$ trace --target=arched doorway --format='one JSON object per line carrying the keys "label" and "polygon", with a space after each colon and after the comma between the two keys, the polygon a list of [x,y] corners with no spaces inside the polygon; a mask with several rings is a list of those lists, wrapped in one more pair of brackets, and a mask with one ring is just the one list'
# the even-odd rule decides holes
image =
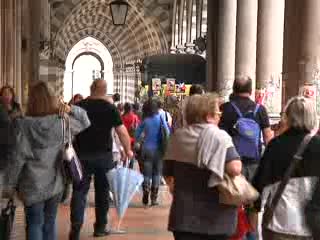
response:
{"label": "arched doorway", "polygon": [[75,44],[69,53],[66,62],[66,70],[64,78],[64,97],[65,101],[69,101],[73,95],[79,93],[85,97],[87,97],[90,93],[90,86],[93,80],[98,78],[102,78],[106,80],[108,85],[107,93],[111,95],[113,92],[114,79],[113,76],[113,61],[111,55],[109,51],[101,42],[94,38],[90,37],[86,37]]}

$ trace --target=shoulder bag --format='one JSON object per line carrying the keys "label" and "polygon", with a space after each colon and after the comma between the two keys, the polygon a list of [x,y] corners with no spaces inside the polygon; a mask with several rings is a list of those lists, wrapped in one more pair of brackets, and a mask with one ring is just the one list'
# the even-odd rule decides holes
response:
{"label": "shoulder bag", "polygon": [[[73,182],[73,184],[80,184],[82,180],[83,176],[83,171],[80,160],[79,159],[73,146],[72,142],[72,138],[70,122],[70,118],[68,116],[62,118],[62,122],[63,144],[64,147],[63,152],[63,171],[65,175],[66,179]],[[65,139],[67,139],[67,143],[65,143]]]}
{"label": "shoulder bag", "polygon": [[293,174],[297,168],[299,163],[303,160],[302,156],[306,148],[311,140],[313,136],[312,134],[309,134],[305,136],[293,158],[293,160],[290,165],[285,174],[272,200],[270,199],[265,206],[264,211],[262,222],[262,226],[266,229],[271,222],[271,221],[274,215],[275,210],[288,183]]}

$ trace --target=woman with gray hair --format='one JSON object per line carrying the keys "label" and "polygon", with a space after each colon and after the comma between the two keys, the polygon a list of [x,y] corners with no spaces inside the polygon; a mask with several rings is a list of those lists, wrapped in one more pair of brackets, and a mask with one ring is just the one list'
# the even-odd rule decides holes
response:
{"label": "woman with gray hair", "polygon": [[311,135],[318,122],[315,105],[312,101],[304,97],[294,97],[288,103],[285,109],[283,120],[285,131],[280,135],[272,140],[267,147],[253,182],[253,184],[261,194],[264,190],[263,200],[256,203],[255,210],[260,211],[263,202],[269,205],[274,198],[278,187],[284,176],[294,160],[294,156],[297,152],[298,148],[307,135],[313,136],[307,145],[302,155],[302,160],[298,163],[285,188],[281,195],[278,203],[273,210],[274,214],[268,224],[263,224],[263,239],[273,240],[296,239],[312,239],[312,235],[305,223],[304,207],[306,203],[311,197],[313,188],[319,174],[320,137]]}

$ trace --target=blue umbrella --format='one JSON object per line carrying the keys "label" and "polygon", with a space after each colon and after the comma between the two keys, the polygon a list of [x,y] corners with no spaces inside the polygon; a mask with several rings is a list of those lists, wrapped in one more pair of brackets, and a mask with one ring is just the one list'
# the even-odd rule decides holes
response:
{"label": "blue umbrella", "polygon": [[107,174],[107,176],[111,192],[113,193],[114,202],[117,213],[119,218],[119,222],[118,229],[119,229],[121,221],[128,207],[130,202],[135,194],[138,190],[142,183],[144,179],[143,175],[136,171],[127,167],[127,163],[126,166],[119,166],[111,170]]}

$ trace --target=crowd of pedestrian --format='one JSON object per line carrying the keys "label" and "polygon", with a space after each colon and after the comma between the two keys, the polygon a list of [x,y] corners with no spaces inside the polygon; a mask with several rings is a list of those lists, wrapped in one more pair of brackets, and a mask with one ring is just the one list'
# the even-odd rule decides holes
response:
{"label": "crowd of pedestrian", "polygon": [[[201,85],[192,85],[190,95],[180,102],[172,99],[176,111],[170,112],[160,98],[151,98],[143,103],[121,103],[120,95],[107,96],[107,82],[99,79],[92,83],[89,96],[85,98],[78,94],[67,104],[53,94],[44,82],[35,83],[31,88],[25,114],[16,100],[13,88],[6,86],[0,90],[0,127],[2,138],[0,144],[1,162],[0,171],[5,177],[6,195],[12,197],[16,191],[23,203],[26,216],[26,239],[39,240],[57,240],[55,223],[59,204],[67,188],[64,174],[60,165],[65,142],[63,119],[69,119],[73,145],[84,169],[81,184],[73,184],[72,190],[69,240],[79,240],[84,222],[87,196],[93,179],[95,190],[95,212],[94,237],[102,237],[109,234],[108,211],[110,206],[109,185],[106,173],[113,169],[122,161],[130,161],[129,167],[133,169],[137,158],[144,178],[142,203],[145,207],[159,205],[159,191],[163,176],[173,196],[169,219],[169,228],[176,240],[245,239],[259,239],[259,229],[261,225],[263,239],[271,240],[296,239],[316,239],[320,232],[320,195],[319,172],[320,138],[317,134],[318,122],[315,104],[309,99],[301,96],[295,97],[288,102],[281,116],[281,128],[275,135],[271,129],[267,108],[251,100],[252,90],[252,79],[241,76],[235,79],[232,93],[228,102],[222,104],[218,94],[206,93]],[[242,201],[238,205],[222,202],[222,185],[229,179],[235,183],[241,177],[261,195],[250,202]],[[258,214],[263,215],[262,223],[258,221]]]}

